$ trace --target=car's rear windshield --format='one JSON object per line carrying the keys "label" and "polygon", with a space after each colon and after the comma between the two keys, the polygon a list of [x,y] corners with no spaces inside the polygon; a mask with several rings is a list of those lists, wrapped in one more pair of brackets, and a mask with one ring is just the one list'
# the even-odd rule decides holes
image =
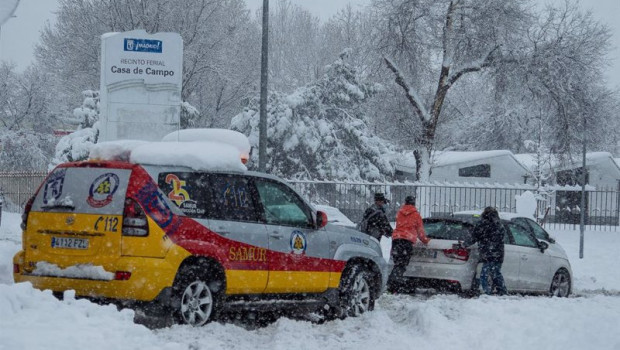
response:
{"label": "car's rear windshield", "polygon": [[470,237],[471,233],[470,232],[471,226],[467,224],[460,222],[450,221],[435,220],[431,221],[425,221],[424,226],[425,232],[428,238],[435,239],[454,240],[458,240],[463,241]]}
{"label": "car's rear windshield", "polygon": [[33,211],[54,212],[67,212],[91,214],[122,215],[127,188],[131,170],[127,169],[75,167],[57,168],[46,178],[35,198],[32,209]]}

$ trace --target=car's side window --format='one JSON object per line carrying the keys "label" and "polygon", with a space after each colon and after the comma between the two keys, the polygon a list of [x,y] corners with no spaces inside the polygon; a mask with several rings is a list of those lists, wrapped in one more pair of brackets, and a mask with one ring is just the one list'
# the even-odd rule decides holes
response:
{"label": "car's side window", "polygon": [[512,222],[507,224],[508,227],[514,239],[516,245],[524,246],[529,247],[535,247],[533,248],[539,247],[537,243],[531,235],[528,228],[524,227],[517,223]]}
{"label": "car's side window", "polygon": [[212,204],[213,214],[211,218],[215,219],[235,221],[256,222],[260,221],[254,198],[253,191],[249,178],[237,175],[230,175],[218,174],[216,175],[211,175],[212,191]]}
{"label": "car's side window", "polygon": [[312,227],[312,217],[309,209],[301,199],[291,190],[282,184],[276,182],[263,179],[256,179],[255,183],[264,211],[264,216],[267,224],[301,227]]}
{"label": "car's side window", "polygon": [[535,236],[538,239],[549,241],[550,241],[550,237],[549,235],[542,227],[532,220],[526,219],[526,221],[532,229]]}
{"label": "car's side window", "polygon": [[164,172],[159,174],[158,179],[158,185],[168,200],[169,200],[186,215],[193,218],[208,218],[212,213],[210,184],[207,174],[198,172]]}

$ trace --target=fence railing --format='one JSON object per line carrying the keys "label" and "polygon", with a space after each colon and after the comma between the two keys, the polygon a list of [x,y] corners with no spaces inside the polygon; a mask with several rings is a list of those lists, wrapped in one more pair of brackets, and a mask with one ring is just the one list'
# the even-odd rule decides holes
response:
{"label": "fence railing", "polygon": [[[354,222],[359,222],[365,209],[373,203],[375,191],[384,193],[391,202],[387,209],[388,218],[395,220],[396,213],[407,195],[416,195],[416,206],[423,217],[443,216],[462,211],[479,211],[488,206],[492,206],[503,212],[517,212],[517,196],[529,191],[533,193],[536,199],[536,216],[543,225],[559,229],[566,228],[574,228],[580,224],[581,188],[572,186],[554,186],[539,188],[528,185],[517,185],[499,184],[495,185],[427,183],[351,183],[324,181],[311,181],[289,180],[290,184],[314,203],[332,206],[337,208]],[[620,231],[620,196],[618,190],[597,190],[588,185],[586,193],[586,225],[591,229]]]}
{"label": "fence railing", "polygon": [[[396,213],[408,195],[416,195],[416,205],[423,217],[441,216],[461,211],[479,211],[488,206],[493,206],[504,212],[516,212],[516,196],[528,191],[535,194],[537,201],[536,217],[545,225],[560,229],[564,227],[574,228],[580,224],[580,205],[581,193],[579,187],[559,186],[540,188],[527,185],[483,184],[410,183],[380,183],[286,180],[313,203],[329,205],[337,208],[354,222],[359,222],[365,209],[373,203],[374,193],[379,192],[384,193],[391,202],[387,212],[389,219],[395,220]],[[586,201],[586,225],[591,229],[620,231],[620,195],[618,189],[598,190],[588,186]],[[0,193],[4,198],[4,209],[10,211],[20,211],[26,202],[35,192],[45,177],[46,173],[0,173]]]}
{"label": "fence railing", "polygon": [[0,195],[2,195],[4,200],[3,207],[9,211],[18,211],[24,206],[27,201],[35,192],[47,174],[43,172],[0,172]]}

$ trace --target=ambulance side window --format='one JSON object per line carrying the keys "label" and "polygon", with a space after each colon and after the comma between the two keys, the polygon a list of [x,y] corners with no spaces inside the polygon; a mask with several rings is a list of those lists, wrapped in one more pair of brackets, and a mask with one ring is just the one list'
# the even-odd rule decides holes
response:
{"label": "ambulance side window", "polygon": [[215,219],[224,220],[248,222],[260,222],[257,211],[252,188],[249,178],[238,175],[230,175],[218,174],[216,175],[211,175],[211,182],[212,196],[211,209],[213,209],[211,218]]}
{"label": "ambulance side window", "polygon": [[294,191],[280,183],[263,179],[256,179],[256,186],[264,212],[264,216],[267,224],[300,227],[306,228],[314,226],[310,210]]}
{"label": "ambulance side window", "polygon": [[171,202],[187,216],[200,219],[209,217],[212,211],[210,203],[212,202],[210,180],[208,174],[197,172],[167,172],[159,174],[158,181],[158,185],[166,197]]}

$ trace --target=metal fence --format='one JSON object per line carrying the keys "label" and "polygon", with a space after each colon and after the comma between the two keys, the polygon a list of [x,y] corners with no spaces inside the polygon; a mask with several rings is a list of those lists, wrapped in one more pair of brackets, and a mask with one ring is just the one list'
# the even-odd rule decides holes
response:
{"label": "metal fence", "polygon": [[4,200],[3,206],[5,210],[15,212],[17,212],[21,210],[27,201],[35,192],[47,174],[43,172],[14,172],[8,173],[0,172],[0,196],[2,196]]}
{"label": "metal fence", "polygon": [[[443,216],[462,211],[479,211],[488,206],[493,206],[504,212],[516,212],[517,204],[517,196],[529,191],[533,193],[536,199],[536,216],[542,225],[556,229],[573,229],[578,227],[580,222],[580,207],[581,191],[580,187],[562,186],[552,186],[539,189],[533,186],[500,184],[495,185],[465,184],[419,183],[349,183],[325,181],[310,181],[288,180],[290,184],[314,203],[332,206],[337,208],[354,222],[359,222],[364,212],[374,201],[374,192],[383,192],[391,202],[387,209],[388,218],[395,220],[396,213],[407,195],[416,195],[416,206],[423,217]],[[620,198],[618,189],[600,190],[589,187],[586,193],[586,223],[588,229],[620,231]]]}
{"label": "metal fence", "polygon": [[[543,224],[557,229],[579,227],[581,209],[580,206],[581,192],[579,187],[562,187],[558,186],[539,188],[527,185],[488,184],[482,185],[476,184],[414,183],[379,183],[287,180],[289,183],[312,202],[336,207],[354,222],[359,222],[365,209],[372,205],[375,192],[383,192],[391,201],[387,213],[390,220],[395,220],[396,213],[408,195],[416,195],[416,205],[423,217],[441,216],[461,211],[480,211],[487,206],[493,206],[504,212],[516,212],[516,196],[528,191],[534,193],[537,199],[536,217]],[[620,197],[618,189],[600,190],[589,187],[586,198],[586,223],[588,229],[620,231]],[[35,173],[0,173],[0,193],[4,198],[4,210],[19,212],[44,179],[47,173],[37,172]]]}

